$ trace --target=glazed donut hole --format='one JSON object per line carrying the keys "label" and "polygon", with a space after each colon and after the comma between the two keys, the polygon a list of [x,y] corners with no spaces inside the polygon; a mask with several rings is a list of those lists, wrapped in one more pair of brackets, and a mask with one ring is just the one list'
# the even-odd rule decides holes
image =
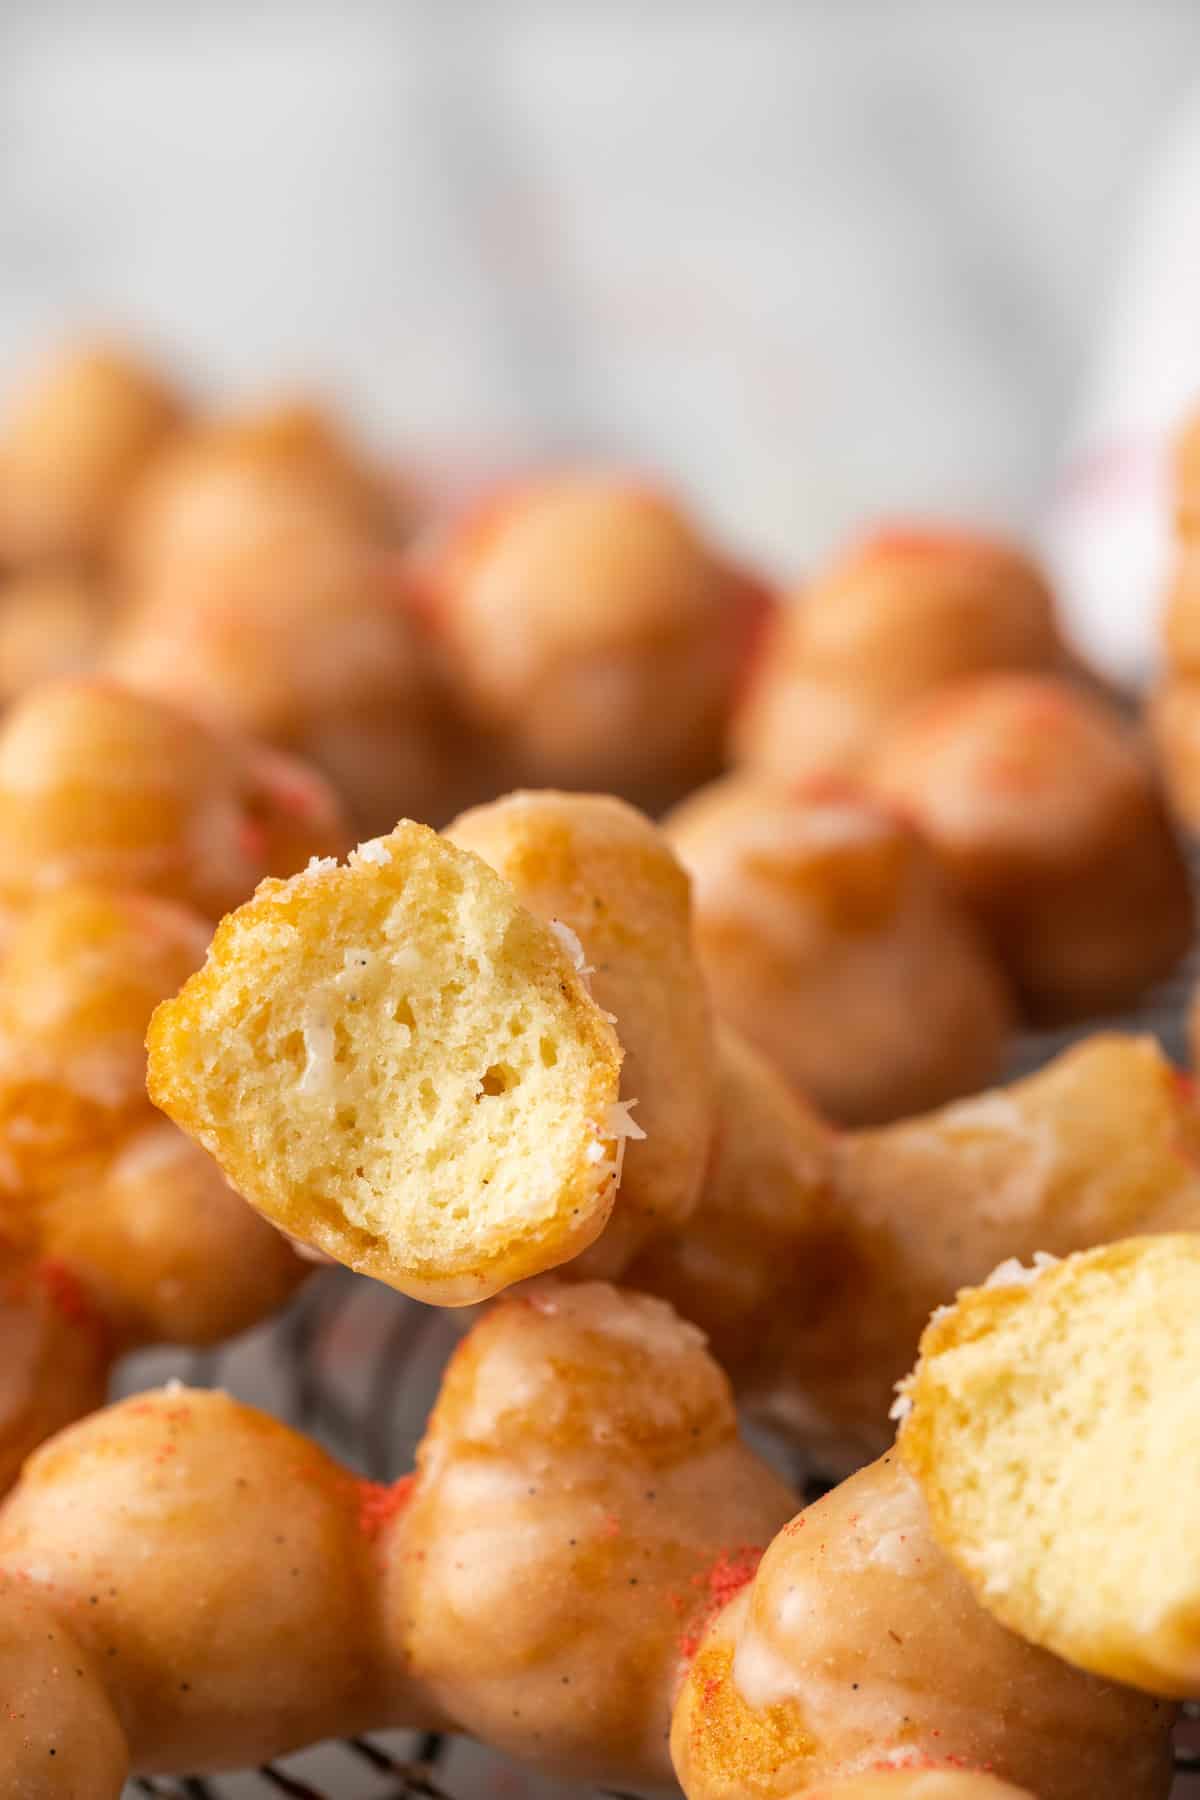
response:
{"label": "glazed donut hole", "polygon": [[1036,564],[1015,545],[949,528],[883,527],[852,548],[821,583],[815,583],[800,597],[801,640],[812,667],[826,674],[852,675],[888,698],[906,701],[962,674],[992,669],[1052,668],[1062,655],[1052,596]]}
{"label": "glazed donut hole", "polygon": [[1200,1233],[1129,1240],[1087,1251],[1058,1264],[1042,1256],[1030,1270],[1010,1260],[981,1288],[967,1290],[926,1329],[916,1372],[903,1388],[900,1449],[925,1490],[938,1539],[963,1571],[982,1604],[1010,1628],[1085,1670],[1153,1692],[1185,1698],[1200,1693],[1200,1553],[1188,1520],[1192,1470],[1200,1459],[1190,1375],[1200,1354]]}
{"label": "glazed donut hole", "polygon": [[697,951],[717,1010],[831,1119],[847,1125],[874,1123],[921,1111],[983,1085],[999,1072],[1015,1021],[1006,978],[993,951],[918,833],[876,796],[850,785],[825,783],[787,789],[748,775],[735,775],[702,790],[668,818],[664,830],[692,877]]}
{"label": "glazed donut hole", "polygon": [[[448,1367],[429,1427],[434,1439],[448,1431],[460,1449],[473,1442],[501,1454],[519,1448],[534,1427],[549,1445],[569,1453],[589,1444],[589,1420],[603,1417],[610,1455],[645,1454],[664,1466],[702,1453],[736,1434],[736,1419],[726,1375],[706,1351],[704,1334],[663,1300],[590,1281],[572,1283],[547,1278],[532,1284],[482,1316]],[[647,1367],[655,1369],[655,1382],[646,1384]],[[512,1395],[520,1395],[520,1409],[513,1409]]]}
{"label": "glazed donut hole", "polygon": [[453,694],[413,617],[376,488],[363,492],[365,477],[332,479],[328,456],[264,454],[259,436],[228,432],[181,448],[171,465],[156,470],[143,501],[127,599],[103,664],[122,683],[180,706],[211,722],[308,757],[334,781],[363,833],[390,829],[401,812],[442,821],[464,797],[476,797],[473,751]]}
{"label": "glazed donut hole", "polygon": [[919,1487],[893,1450],[805,1509],[773,1538],[750,1581],[713,1621],[686,1673],[672,1724],[672,1758],[688,1800],[731,1800],[745,1794],[837,1793],[840,1777],[880,1770],[985,1770],[1006,1783],[1066,1800],[1163,1800],[1170,1785],[1169,1739],[1173,1707],[1085,1674],[1004,1629],[979,1606],[961,1574],[939,1548]]}
{"label": "glazed donut hole", "polygon": [[75,886],[49,893],[32,903],[15,925],[0,970],[0,1187],[15,1195],[45,1194],[85,1168],[146,1110],[144,1033],[154,1006],[174,992],[203,959],[208,936],[207,924],[182,909],[150,896]]}
{"label": "glazed donut hole", "polygon": [[288,874],[311,855],[342,850],[347,842],[336,798],[322,778],[302,765],[221,734],[158,701],[97,680],[65,680],[42,685],[25,695],[0,723],[0,894],[18,906],[40,892],[75,880],[140,890],[181,901],[213,918],[245,898],[264,874]]}
{"label": "glazed donut hole", "polygon": [[766,591],[713,550],[678,505],[649,486],[618,474],[578,471],[536,478],[500,491],[420,549],[412,574],[424,614],[479,725],[502,733],[515,760],[517,784],[617,791],[653,808],[718,771],[725,720],[752,637],[770,603]]}
{"label": "glazed donut hole", "polygon": [[919,528],[885,528],[853,545],[793,598],[763,649],[731,726],[734,761],[788,783],[827,773],[859,773],[881,735],[911,706],[947,683],[990,670],[1054,670],[1065,660],[1050,590],[1035,563],[1017,546],[959,530]]}
{"label": "glazed donut hole", "polygon": [[311,400],[296,398],[269,403],[256,410],[198,425],[158,458],[131,497],[122,522],[123,569],[129,586],[138,594],[216,571],[235,573],[239,557],[258,561],[260,576],[268,575],[267,559],[274,556],[287,568],[297,566],[296,555],[328,537],[387,543],[402,533],[406,515],[397,484],[389,483],[329,413]]}
{"label": "glazed donut hole", "polygon": [[465,1304],[575,1255],[597,1236],[612,1209],[624,1117],[616,1101],[622,1052],[559,936],[518,905],[510,889],[484,863],[420,826],[404,821],[391,836],[359,847],[346,866],[319,862],[286,883],[270,882],[219,927],[203,970],[155,1014],[149,1034],[151,1099],[214,1155],[241,1194],[295,1238],[409,1293],[445,1304]]}
{"label": "glazed donut hole", "polygon": [[793,1494],[739,1438],[727,1383],[696,1331],[661,1303],[600,1284],[545,1281],[499,1302],[456,1351],[418,1457],[418,1476],[403,1519],[405,1562],[390,1563],[385,1608],[393,1629],[407,1617],[401,1643],[415,1675],[460,1727],[553,1773],[656,1791],[670,1780],[665,1738],[680,1661],[729,1587],[746,1579],[764,1545],[795,1509]]}
{"label": "glazed donut hole", "polygon": [[1000,953],[1031,1016],[1042,1022],[1069,1020],[1126,1004],[1173,966],[1191,942],[1194,919],[1186,867],[1138,733],[1111,706],[1063,682],[1045,677],[995,675],[953,688],[911,713],[880,746],[869,773],[874,790],[921,829]]}
{"label": "glazed donut hole", "polygon": [[1045,1250],[1060,1255],[1131,1235],[1200,1227],[1200,1119],[1189,1087],[1152,1036],[1094,1034],[1020,1080],[881,1127],[835,1133],[783,1081],[776,1069],[726,1028],[720,1032],[719,1124],[712,1167],[692,1218],[648,1243],[626,1272],[628,1283],[666,1298],[702,1329],[733,1383],[744,1412],[827,1474],[844,1474],[887,1448],[895,1384],[910,1368],[930,1313],[1005,1258]]}
{"label": "glazed donut hole", "polygon": [[455,700],[406,609],[403,582],[357,535],[319,533],[316,542],[293,560],[270,553],[254,559],[241,574],[227,571],[210,580],[201,565],[184,565],[187,582],[175,580],[133,604],[119,622],[103,664],[106,673],[136,691],[164,700],[214,724],[304,756],[334,783],[362,831],[389,830],[401,811],[444,820],[463,796],[475,798],[481,781],[474,760],[478,746],[462,726]]}
{"label": "glazed donut hole", "polygon": [[34,565],[95,562],[109,551],[119,505],[137,477],[181,423],[182,403],[155,372],[120,348],[85,344],[65,350],[35,372],[23,391],[14,396],[0,428],[0,565],[22,568]]}
{"label": "glazed donut hole", "polygon": [[[541,1282],[491,1308],[455,1353],[412,1472],[388,1487],[360,1480],[298,1433],[224,1394],[170,1386],[123,1401],[64,1431],[29,1458],[16,1489],[0,1510],[0,1670],[9,1647],[8,1584],[37,1598],[28,1630],[47,1622],[79,1682],[100,1669],[97,1688],[59,1681],[55,1699],[65,1736],[104,1699],[123,1728],[131,1771],[116,1767],[104,1800],[114,1800],[122,1774],[248,1767],[325,1737],[393,1727],[465,1729],[551,1773],[662,1788],[670,1778],[666,1733],[682,1655],[794,1508],[794,1495],[738,1437],[727,1385],[696,1332],[659,1302],[599,1285]],[[0,1708],[0,1765],[7,1773],[14,1729],[43,1745],[46,1718],[17,1719]]]}
{"label": "glazed donut hole", "polygon": [[362,1488],[312,1442],[224,1393],[176,1388],[140,1395],[81,1420],[35,1452],[0,1514],[0,1559],[13,1578],[43,1588],[58,1620],[102,1667],[139,1771],[246,1767],[302,1744],[363,1726],[377,1701],[369,1619],[368,1544],[360,1526]]}
{"label": "glazed donut hole", "polygon": [[78,1275],[122,1346],[162,1343],[202,1348],[236,1337],[282,1306],[310,1273],[310,1265],[233,1190],[213,1159],[168,1121],[157,1118],[147,1104],[146,1117],[123,1137],[102,1169],[90,1172],[83,1183],[69,1183],[46,1200],[40,1218],[40,1239],[50,1255]]}

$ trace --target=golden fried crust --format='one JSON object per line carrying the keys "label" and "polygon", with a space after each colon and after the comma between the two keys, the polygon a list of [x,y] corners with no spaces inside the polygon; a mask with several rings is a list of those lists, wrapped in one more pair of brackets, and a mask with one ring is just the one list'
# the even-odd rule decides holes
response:
{"label": "golden fried crust", "polygon": [[1031,1013],[1040,1020],[1068,1019],[1123,1004],[1172,967],[1192,939],[1193,910],[1186,869],[1138,735],[1112,707],[1059,680],[999,675],[956,686],[912,714],[880,746],[869,775],[878,792],[922,828],[1004,959]]}
{"label": "golden fried crust", "polygon": [[110,1325],[74,1272],[61,1261],[37,1258],[7,1249],[0,1252],[0,1495],[15,1481],[26,1456],[55,1431],[103,1404],[113,1346]]}
{"label": "golden fried crust", "polygon": [[796,597],[767,644],[732,726],[737,761],[789,782],[824,773],[852,774],[862,769],[878,738],[909,706],[952,680],[991,669],[1054,668],[1064,659],[1050,595],[1036,566],[1016,547],[955,531],[886,530],[854,547]]}
{"label": "golden fried crust", "polygon": [[297,763],[212,731],[172,708],[101,680],[64,680],[45,684],[27,694],[0,725],[0,895],[17,906],[43,891],[76,880],[137,889],[192,905],[212,919],[245,898],[265,874],[287,874],[313,856],[345,848],[345,830],[336,799],[322,778]]}
{"label": "golden fried crust", "polygon": [[446,1304],[466,1304],[574,1256],[594,1240],[610,1215],[619,1174],[619,1043],[558,937],[519,905],[511,890],[481,860],[407,820],[390,836],[360,847],[345,867],[321,863],[287,883],[271,882],[219,927],[203,969],[153,1017],[149,1038],[149,1087],[153,1100],[216,1157],[241,1194],[292,1235],[405,1291]]}
{"label": "golden fried crust", "polygon": [[933,1318],[922,1338],[920,1362],[905,1387],[900,1449],[927,1496],[935,1533],[989,1613],[1082,1668],[1159,1693],[1188,1697],[1200,1693],[1200,1562],[1185,1512],[1197,1442],[1190,1375],[1200,1351],[1200,1233],[1129,1239],[1030,1270],[1010,1261]]}
{"label": "golden fried crust", "polygon": [[93,560],[107,551],[118,521],[120,504],[135,479],[180,423],[180,403],[153,372],[116,348],[84,344],[66,352],[38,372],[16,400],[0,430],[0,562],[16,566]]}
{"label": "golden fried crust", "polygon": [[950,888],[932,853],[909,826],[870,795],[846,788],[785,789],[742,774],[724,779],[691,798],[666,822],[666,834],[692,876],[698,952],[719,1013],[761,1049],[824,1114],[844,1124],[878,1123],[922,1110],[979,1087],[998,1072],[1014,1019],[1007,981],[990,946]]}
{"label": "golden fried crust", "polygon": [[621,1098],[636,1103],[632,1116],[642,1135],[626,1145],[618,1205],[602,1239],[588,1255],[587,1271],[607,1277],[619,1275],[630,1255],[650,1236],[680,1224],[694,1209],[711,1158],[716,1068],[704,979],[692,949],[689,880],[667,844],[646,818],[616,799],[544,791],[517,794],[459,816],[445,835],[484,858],[538,917],[566,925],[580,943],[592,993],[600,1007],[611,1014],[624,1051]]}
{"label": "golden fried crust", "polygon": [[128,1749],[105,1687],[102,1667],[64,1625],[33,1583],[16,1575],[0,1576],[0,1735],[0,1774],[8,1800],[119,1800],[128,1770]]}
{"label": "golden fried crust", "polygon": [[578,1779],[637,1785],[668,1781],[667,1728],[676,1671],[707,1617],[753,1570],[758,1554],[793,1508],[791,1493],[738,1441],[729,1388],[698,1334],[660,1302],[593,1284],[540,1284],[519,1298],[511,1297],[475,1328],[452,1362],[419,1455],[417,1484],[404,1523],[410,1573],[397,1570],[402,1604],[389,1605],[389,1617],[418,1679],[462,1727],[518,1757]]}
{"label": "golden fried crust", "polygon": [[1152,1040],[1101,1034],[1066,1052],[1033,1076],[911,1121],[834,1137],[761,1060],[726,1034],[722,1044],[721,1135],[718,1159],[697,1211],[685,1227],[650,1246],[628,1271],[630,1283],[663,1294],[709,1333],[745,1404],[835,1468],[851,1467],[887,1444],[892,1386],[910,1368],[928,1314],[1009,1255],[1059,1254],[1135,1233],[1200,1228],[1200,1122],[1189,1089]]}
{"label": "golden fried crust", "polygon": [[885,1760],[987,1770],[1048,1800],[1162,1800],[1170,1788],[1172,1707],[1079,1673],[995,1624],[934,1541],[920,1491],[893,1452],[847,1481],[784,1528],[771,1544],[751,1585],[718,1618],[699,1650],[677,1703],[672,1730],[672,1758],[688,1800],[776,1800],[823,1791],[838,1777],[866,1774]]}
{"label": "golden fried crust", "polygon": [[769,603],[763,591],[713,551],[670,499],[626,477],[576,472],[505,489],[469,513],[420,559],[419,576],[432,629],[444,644],[480,722],[504,731],[525,783],[620,791],[650,807],[717,773],[725,718],[758,620]]}
{"label": "golden fried crust", "polygon": [[121,1403],[67,1430],[34,1455],[0,1516],[0,1558],[6,1571],[35,1583],[59,1619],[104,1670],[113,1703],[140,1771],[249,1766],[320,1737],[361,1729],[375,1713],[380,1678],[369,1630],[370,1546],[360,1527],[362,1493],[349,1475],[296,1433],[218,1393],[158,1392]]}

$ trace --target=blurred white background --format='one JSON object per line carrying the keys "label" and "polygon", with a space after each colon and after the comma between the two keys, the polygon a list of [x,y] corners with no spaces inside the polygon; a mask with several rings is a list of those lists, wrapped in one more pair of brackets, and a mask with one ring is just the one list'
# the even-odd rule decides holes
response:
{"label": "blurred white background", "polygon": [[229,392],[313,380],[359,407],[380,440],[454,462],[579,450],[624,456],[665,470],[710,508],[731,539],[789,569],[804,564],[865,512],[918,507],[1024,526],[1038,519],[1080,405],[1149,157],[1161,128],[1200,70],[1200,5],[1184,0],[642,0],[315,0],[257,4],[5,0],[0,9],[0,380],[49,338],[101,320],[123,326]]}

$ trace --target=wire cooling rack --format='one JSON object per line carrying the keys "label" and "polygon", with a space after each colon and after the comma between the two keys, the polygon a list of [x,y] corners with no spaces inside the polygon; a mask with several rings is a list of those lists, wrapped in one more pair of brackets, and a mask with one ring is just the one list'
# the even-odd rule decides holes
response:
{"label": "wire cooling rack", "polygon": [[[371,1479],[387,1481],[409,1468],[446,1359],[460,1333],[455,1315],[427,1308],[342,1270],[321,1271],[284,1317],[231,1347],[197,1356],[154,1351],[131,1361],[122,1372],[120,1391],[132,1391],[175,1374],[194,1386],[220,1385],[303,1428]],[[470,1744],[433,1734],[383,1734],[333,1743],[248,1773],[220,1777],[143,1779],[132,1784],[127,1796],[157,1796],[161,1800],[271,1800],[272,1795],[311,1800],[578,1800],[594,1791],[543,1781]],[[1089,1021],[1086,1029],[1145,1030],[1156,1035],[1173,1058],[1186,1063],[1186,1013],[1200,969],[1200,950],[1136,1010],[1106,1020]],[[1189,1709],[1177,1735],[1177,1777],[1171,1800],[1200,1800],[1200,1709]],[[1076,1030],[1025,1035],[1016,1046],[1008,1075],[1031,1072],[1084,1033]],[[788,1471],[813,1499],[826,1485],[803,1470]]]}

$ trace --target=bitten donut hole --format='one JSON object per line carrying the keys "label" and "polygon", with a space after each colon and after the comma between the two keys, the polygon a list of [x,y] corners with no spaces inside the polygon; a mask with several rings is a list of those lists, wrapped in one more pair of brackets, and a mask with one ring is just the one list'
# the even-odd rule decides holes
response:
{"label": "bitten donut hole", "polygon": [[1125,1241],[1035,1272],[1004,1264],[986,1289],[969,1292],[927,1335],[903,1438],[906,1456],[926,1486],[940,1534],[1001,1620],[1080,1666],[1159,1692],[1186,1695],[1200,1691],[1200,1642],[1193,1627],[1200,1612],[1200,1542],[1188,1500],[1200,1475],[1200,1441],[1191,1374],[1200,1364],[1200,1239],[1166,1235]]}
{"label": "bitten donut hole", "polygon": [[267,887],[222,926],[198,983],[165,1011],[152,1052],[158,1101],[215,1153],[240,1191],[292,1234],[401,1287],[440,1300],[471,1300],[576,1253],[595,1237],[612,1207],[617,1163],[611,1120],[621,1062],[615,1036],[557,937],[518,904],[512,890],[481,861],[420,826],[406,825],[343,868],[331,862]]}

